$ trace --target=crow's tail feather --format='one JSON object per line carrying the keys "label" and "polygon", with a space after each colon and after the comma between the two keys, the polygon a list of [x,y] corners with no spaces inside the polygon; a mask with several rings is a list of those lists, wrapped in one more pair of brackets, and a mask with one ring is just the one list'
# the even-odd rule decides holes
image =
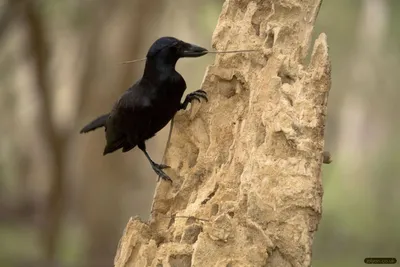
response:
{"label": "crow's tail feather", "polygon": [[80,133],[86,133],[94,130],[101,127],[105,127],[106,122],[108,117],[109,117],[109,114],[105,114],[97,118],[91,122],[81,129]]}

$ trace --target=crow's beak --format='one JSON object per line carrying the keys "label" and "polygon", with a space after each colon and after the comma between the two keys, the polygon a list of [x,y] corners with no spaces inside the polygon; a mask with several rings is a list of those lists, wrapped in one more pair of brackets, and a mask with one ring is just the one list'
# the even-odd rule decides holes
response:
{"label": "crow's beak", "polygon": [[199,46],[198,46],[191,44],[187,44],[187,47],[183,50],[182,55],[182,57],[199,57],[207,54],[208,52],[208,50]]}

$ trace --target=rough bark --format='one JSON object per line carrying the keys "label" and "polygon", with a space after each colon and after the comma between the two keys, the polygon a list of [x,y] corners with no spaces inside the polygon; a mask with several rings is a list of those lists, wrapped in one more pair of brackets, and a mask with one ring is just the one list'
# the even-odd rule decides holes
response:
{"label": "rough bark", "polygon": [[307,266],[311,264],[312,240],[321,216],[322,189],[321,180],[321,167],[323,159],[324,132],[328,93],[330,88],[330,67],[326,37],[322,33],[314,44],[310,64],[303,65],[309,49],[311,35],[321,0],[250,1],[229,0],[224,3],[213,38],[213,47],[222,50],[262,48],[260,53],[218,55],[214,64],[207,69],[202,88],[208,92],[210,101],[202,106],[195,104],[190,111],[177,114],[165,163],[171,166],[169,173],[173,179],[173,185],[162,181],[158,184],[154,198],[151,222],[147,223],[131,218],[120,241],[114,266]]}

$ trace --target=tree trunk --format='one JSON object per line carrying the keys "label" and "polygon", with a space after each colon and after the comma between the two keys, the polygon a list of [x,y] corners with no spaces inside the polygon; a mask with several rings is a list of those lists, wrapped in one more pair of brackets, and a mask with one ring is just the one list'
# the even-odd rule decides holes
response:
{"label": "tree trunk", "polygon": [[174,184],[159,182],[154,198],[151,222],[147,224],[135,219],[130,220],[121,239],[115,259],[115,267],[136,266],[310,266],[311,260],[312,240],[321,216],[322,189],[321,178],[321,166],[323,158],[324,132],[328,93],[330,88],[330,67],[326,37],[323,33],[315,42],[309,66],[303,66],[309,47],[311,35],[321,0],[251,1],[228,0],[224,4],[213,38],[213,47],[220,50],[255,49],[262,48],[262,52],[219,55],[207,71],[201,88],[208,92],[210,101],[206,104],[193,106],[191,111],[181,112],[176,116],[171,141],[166,156],[166,164],[172,167],[168,170]]}

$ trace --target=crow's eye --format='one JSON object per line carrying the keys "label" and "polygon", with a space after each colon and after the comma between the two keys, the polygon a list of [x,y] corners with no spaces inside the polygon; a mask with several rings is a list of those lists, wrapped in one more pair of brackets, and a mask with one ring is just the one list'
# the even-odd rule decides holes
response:
{"label": "crow's eye", "polygon": [[172,44],[169,46],[168,46],[167,50],[168,48],[169,53],[174,54],[178,53],[180,50],[180,44],[178,43],[174,43]]}
{"label": "crow's eye", "polygon": [[175,48],[174,52],[179,52],[183,50],[184,49],[182,45],[180,44],[178,44],[174,46],[174,50]]}
{"label": "crow's eye", "polygon": [[170,46],[170,51],[173,53],[177,53],[179,51],[179,47],[177,46],[172,46],[171,48]]}

